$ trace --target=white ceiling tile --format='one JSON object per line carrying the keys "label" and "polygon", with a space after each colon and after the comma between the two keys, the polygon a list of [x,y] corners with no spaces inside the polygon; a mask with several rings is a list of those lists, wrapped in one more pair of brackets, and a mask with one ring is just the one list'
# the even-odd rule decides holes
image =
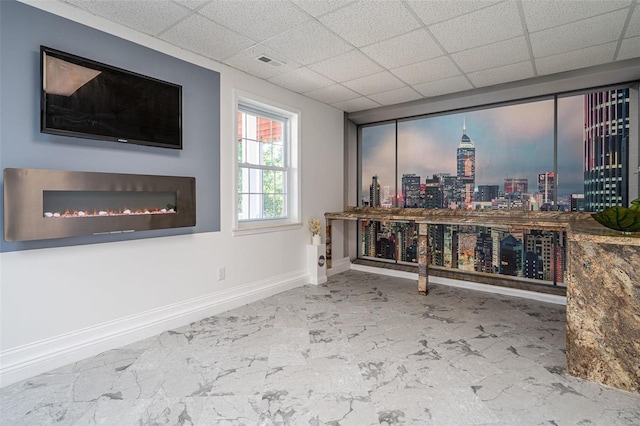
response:
{"label": "white ceiling tile", "polygon": [[331,104],[333,106],[346,112],[351,112],[360,111],[368,109],[375,108],[381,106],[381,105],[366,97],[362,97],[344,101]]}
{"label": "white ceiling tile", "polygon": [[451,53],[468,49],[524,35],[517,6],[515,2],[510,1],[497,4],[453,19],[429,26],[432,33],[447,51]]}
{"label": "white ceiling tile", "polygon": [[371,94],[383,92],[402,87],[406,85],[386,70],[382,72],[367,76],[344,82],[343,85],[365,96]]}
{"label": "white ceiling tile", "polygon": [[[208,4],[197,12],[202,15],[240,34],[259,42],[275,36],[299,25],[310,19],[309,15],[302,11],[290,2],[280,1],[258,1],[236,0],[234,1],[215,1]],[[238,3],[242,6],[238,8]]]}
{"label": "white ceiling tile", "polygon": [[624,36],[628,38],[636,36],[640,36],[640,4],[637,3],[635,8]]}
{"label": "white ceiling tile", "polygon": [[533,52],[535,59],[560,53],[597,45],[616,40],[620,37],[622,28],[620,22],[626,20],[627,10],[618,11],[549,29],[531,34],[530,39]]}
{"label": "white ceiling tile", "polygon": [[629,59],[633,58],[640,57],[640,36],[632,37],[633,38],[624,39],[621,44],[616,60],[620,60]]}
{"label": "white ceiling tile", "polygon": [[75,5],[95,15],[97,15],[148,34],[157,34],[186,16],[192,11],[175,3],[167,0],[143,0],[135,1],[131,0],[111,1],[68,0],[68,3]]}
{"label": "white ceiling tile", "polygon": [[[260,0],[58,0],[72,4],[100,17],[156,37],[294,91],[348,111],[398,103],[532,77],[535,69],[529,61],[532,49],[536,62],[536,76],[587,67],[613,61],[640,57],[640,0]],[[281,67],[274,67],[255,60],[261,54],[284,63]],[[529,33],[529,45],[523,32],[524,19]]]}
{"label": "white ceiling tile", "polygon": [[458,69],[448,57],[443,56],[441,57],[393,69],[390,71],[395,75],[408,84],[413,85],[430,81],[433,81],[461,74]]}
{"label": "white ceiling tile", "polygon": [[534,77],[533,67],[531,62],[527,60],[527,61],[489,69],[467,74],[468,77],[476,87],[483,87]]}
{"label": "white ceiling tile", "polygon": [[613,58],[617,44],[617,42],[611,42],[602,45],[590,47],[578,50],[558,54],[537,59],[535,59],[536,67],[539,75],[549,74],[582,68],[595,65],[611,62]]}
{"label": "white ceiling tile", "polygon": [[400,1],[368,1],[364,0],[320,17],[320,21],[344,39],[358,47],[370,44],[402,34],[417,28],[421,25]]}
{"label": "white ceiling tile", "polygon": [[520,62],[530,59],[530,55],[526,41],[524,37],[516,37],[516,38],[484,46],[456,53],[451,55],[452,59],[457,63],[464,72],[473,72],[482,70]]}
{"label": "white ceiling tile", "polygon": [[222,60],[254,44],[252,40],[231,31],[199,15],[195,14],[190,16],[160,36],[164,40],[184,48],[216,60]]}
{"label": "white ceiling tile", "polygon": [[344,54],[316,63],[309,65],[309,68],[337,82],[342,82],[369,75],[383,70],[382,68],[358,50],[353,50]]}
{"label": "white ceiling tile", "polygon": [[196,9],[209,2],[211,0],[172,0],[176,3],[183,6],[187,7],[192,10]]}
{"label": "white ceiling tile", "polygon": [[425,24],[429,25],[454,18],[497,3],[496,1],[486,1],[482,0],[470,1],[453,1],[431,0],[419,0],[417,1],[407,1],[408,4]]}
{"label": "white ceiling tile", "polygon": [[383,105],[392,105],[394,104],[412,101],[423,97],[410,87],[404,87],[402,88],[396,89],[386,92],[369,95],[368,97],[373,100]]}
{"label": "white ceiling tile", "polygon": [[345,6],[355,2],[355,0],[321,0],[323,1],[315,0],[293,0],[293,2],[308,13],[314,17],[318,17],[325,14],[341,8]]}
{"label": "white ceiling tile", "polygon": [[504,2],[440,23],[428,27],[436,38],[448,52],[457,52],[524,35],[517,6],[514,2]]}
{"label": "white ceiling tile", "polygon": [[335,56],[353,49],[353,48],[316,21],[310,21],[305,24],[265,42],[264,44],[269,47],[286,55],[290,58],[305,65],[316,62]]}
{"label": "white ceiling tile", "polygon": [[541,0],[536,1],[523,1],[522,5],[527,26],[530,32],[535,32],[587,18],[595,16],[625,7],[629,7],[631,1],[616,1],[612,0],[602,1],[566,0],[561,1]]}
{"label": "white ceiling tile", "polygon": [[334,85],[310,91],[304,93],[304,95],[328,104],[331,104],[343,101],[360,97],[360,95],[343,86],[339,84]]}
{"label": "white ceiling tile", "polygon": [[426,83],[415,85],[412,87],[425,97],[431,97],[468,90],[473,88],[466,78],[461,75],[455,77],[443,79]]}
{"label": "white ceiling tile", "polygon": [[289,72],[269,79],[273,83],[291,90],[295,92],[301,93],[310,91],[335,84],[335,82],[325,77],[306,67],[302,67]]}
{"label": "white ceiling tile", "polygon": [[444,53],[429,34],[423,29],[419,29],[414,31],[383,41],[364,47],[360,50],[382,65],[389,69],[423,61],[444,55]]}
{"label": "white ceiling tile", "polygon": [[[289,72],[301,66],[300,64],[294,61],[286,59],[276,52],[262,45],[257,45],[246,50],[223,61],[226,64],[240,70],[259,77],[266,79]],[[279,62],[266,63],[257,59],[259,56],[265,56]]]}

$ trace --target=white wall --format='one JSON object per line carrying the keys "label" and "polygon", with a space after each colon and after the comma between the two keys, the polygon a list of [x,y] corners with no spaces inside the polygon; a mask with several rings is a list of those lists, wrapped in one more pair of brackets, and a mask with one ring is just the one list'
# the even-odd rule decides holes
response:
{"label": "white wall", "polygon": [[[325,211],[343,210],[343,112],[217,63],[56,2],[26,2],[53,13],[72,19],[221,73],[221,182],[210,182],[221,187],[221,232],[70,247],[0,253],[0,370],[2,386],[107,349],[276,293],[308,282],[303,246],[311,239],[306,224],[310,217],[322,218]],[[231,230],[234,191],[232,173],[235,150],[233,95],[235,88],[301,111],[301,159],[302,225],[299,229],[254,235],[233,236]],[[334,240],[334,259],[342,258],[343,242]],[[226,267],[226,279],[218,282],[217,273],[219,267]]]}

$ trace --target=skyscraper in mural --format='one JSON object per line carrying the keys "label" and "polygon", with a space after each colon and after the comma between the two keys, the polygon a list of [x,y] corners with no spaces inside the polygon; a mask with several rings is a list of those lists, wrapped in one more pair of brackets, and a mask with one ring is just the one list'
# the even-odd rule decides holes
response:
{"label": "skyscraper in mural", "polygon": [[549,205],[553,206],[556,204],[555,189],[555,174],[552,172],[547,172],[538,174],[538,191],[540,194],[541,199],[540,201],[542,205]]}
{"label": "skyscraper in mural", "polygon": [[474,201],[485,202],[489,202],[494,199],[499,197],[499,185],[479,185],[478,187],[477,198],[478,199]]}
{"label": "skyscraper in mural", "polygon": [[439,176],[437,175],[433,175],[433,178],[426,178],[425,182],[424,199],[424,208],[432,209],[435,208],[440,208],[444,207],[444,192],[442,187],[443,185]]}
{"label": "skyscraper in mural", "polygon": [[473,140],[466,135],[466,122],[463,125],[463,134],[458,144],[457,151],[457,176],[459,187],[459,193],[457,201],[465,207],[472,203],[475,189],[475,144]]}
{"label": "skyscraper in mural", "polygon": [[507,194],[517,193],[524,194],[528,193],[528,178],[504,178],[504,193]]}
{"label": "skyscraper in mural", "polygon": [[408,208],[414,208],[423,207],[420,198],[420,176],[413,174],[403,174],[402,179],[402,185],[403,207]]}
{"label": "skyscraper in mural", "polygon": [[585,211],[600,211],[612,206],[621,206],[628,207],[629,202],[628,177],[629,123],[629,88],[584,94],[584,205]]}
{"label": "skyscraper in mural", "polygon": [[372,183],[370,186],[370,207],[380,207],[381,203],[380,194],[381,187],[378,181],[378,176],[374,175],[372,178]]}

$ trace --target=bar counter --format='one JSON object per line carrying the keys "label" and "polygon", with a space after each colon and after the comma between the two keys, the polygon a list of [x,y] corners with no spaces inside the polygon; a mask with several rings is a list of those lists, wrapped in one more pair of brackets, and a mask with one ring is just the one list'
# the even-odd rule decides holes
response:
{"label": "bar counter", "polygon": [[419,209],[350,207],[344,212],[325,213],[326,225],[327,268],[331,268],[331,224],[333,220],[409,221],[418,224],[418,292],[428,294],[429,253],[428,238],[428,226],[432,224],[489,226],[499,226],[567,232],[567,344],[567,373],[582,378],[609,386],[640,394],[640,235],[628,235],[605,228],[594,220],[590,213],[564,212],[481,211],[434,209]]}

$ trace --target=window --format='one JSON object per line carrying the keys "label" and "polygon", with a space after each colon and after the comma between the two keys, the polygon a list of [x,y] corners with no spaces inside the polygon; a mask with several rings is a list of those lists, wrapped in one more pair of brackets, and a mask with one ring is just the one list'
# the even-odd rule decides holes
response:
{"label": "window", "polygon": [[299,225],[298,184],[297,164],[298,114],[245,97],[239,97],[237,102],[236,165],[237,190],[235,231],[242,230],[277,230],[284,226]]}

